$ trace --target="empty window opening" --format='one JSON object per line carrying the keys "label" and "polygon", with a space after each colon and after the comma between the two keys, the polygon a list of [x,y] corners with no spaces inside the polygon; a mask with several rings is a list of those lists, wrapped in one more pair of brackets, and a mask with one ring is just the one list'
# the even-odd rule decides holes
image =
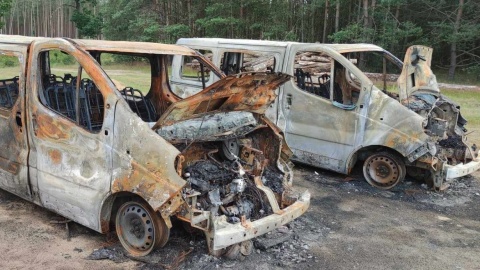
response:
{"label": "empty window opening", "polygon": [[[183,60],[181,70],[181,78],[187,80],[202,82],[202,78],[206,83],[210,80],[210,70],[203,65],[196,57],[187,56],[183,56]],[[208,50],[197,50],[205,57],[211,61],[213,56],[212,52]]]}
{"label": "empty window opening", "polygon": [[19,84],[20,66],[19,59],[15,56],[11,56],[3,55],[0,50],[0,108],[11,109],[14,105],[18,97],[19,93]]}
{"label": "empty window opening", "polygon": [[330,94],[331,82],[331,71],[332,61],[331,57],[325,55],[319,52],[309,51],[303,51],[296,54],[294,62],[294,80],[296,85],[303,90],[326,99],[330,99],[331,93]]}
{"label": "empty window opening", "polygon": [[276,60],[274,54],[262,53],[252,53],[230,52],[226,52],[222,55],[221,62],[221,69],[226,75],[230,75],[235,74],[242,72],[271,72],[275,71]]}
{"label": "empty window opening", "polygon": [[92,132],[98,132],[102,128],[104,116],[104,99],[98,88],[88,75],[79,64],[74,57],[58,50],[52,50],[41,53],[40,57],[41,61],[41,70],[42,86],[39,92],[39,97],[42,104],[59,114],[71,120],[80,126]]}
{"label": "empty window opening", "polygon": [[116,87],[129,106],[131,110],[137,114],[143,121],[150,122],[154,122],[157,118],[157,114],[149,95],[152,85],[152,62],[148,56],[133,54],[124,54],[102,53],[100,55],[100,62],[104,70],[114,83]]}
{"label": "empty window opening", "polygon": [[330,99],[337,106],[344,109],[353,109],[358,100],[361,88],[361,84],[354,74],[342,65],[334,60],[329,56],[321,52],[311,51],[301,51],[296,54],[294,65],[294,79],[295,83],[300,89],[325,99]]}

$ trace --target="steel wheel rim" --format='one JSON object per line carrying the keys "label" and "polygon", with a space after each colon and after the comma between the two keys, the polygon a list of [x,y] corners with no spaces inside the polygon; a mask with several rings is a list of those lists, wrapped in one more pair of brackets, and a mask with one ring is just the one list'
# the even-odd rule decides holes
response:
{"label": "steel wheel rim", "polygon": [[141,205],[133,201],[122,206],[117,217],[117,232],[120,241],[125,248],[130,252],[137,255],[147,255],[155,246],[155,228],[154,221],[147,210]]}
{"label": "steel wheel rim", "polygon": [[367,177],[367,181],[373,185],[379,187],[387,188],[395,185],[399,181],[401,172],[399,165],[395,161],[388,157],[382,156],[376,156],[369,160],[366,167],[366,171],[369,177]]}

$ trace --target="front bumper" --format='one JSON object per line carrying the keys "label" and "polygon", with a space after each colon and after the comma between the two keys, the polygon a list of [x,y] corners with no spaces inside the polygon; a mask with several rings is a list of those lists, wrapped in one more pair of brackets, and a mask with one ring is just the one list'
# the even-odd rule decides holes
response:
{"label": "front bumper", "polygon": [[261,219],[252,222],[247,221],[243,223],[231,224],[226,221],[226,216],[222,216],[218,217],[213,220],[213,227],[211,232],[208,237],[213,241],[211,248],[214,250],[219,250],[238,243],[257,237],[275,229],[301,216],[308,208],[310,204],[310,193],[307,191],[301,194],[296,202],[289,206],[283,209],[278,213],[270,215]]}
{"label": "front bumper", "polygon": [[470,162],[463,164],[451,165],[445,164],[444,167],[446,180],[450,180],[470,174],[480,169],[480,157],[478,156],[480,149],[477,153],[476,158]]}

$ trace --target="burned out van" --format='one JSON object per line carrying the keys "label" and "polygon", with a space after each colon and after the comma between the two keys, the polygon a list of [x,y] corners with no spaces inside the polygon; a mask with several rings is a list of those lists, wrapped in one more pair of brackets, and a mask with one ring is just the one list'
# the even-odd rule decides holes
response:
{"label": "burned out van", "polygon": [[[272,230],[302,215],[308,209],[310,198],[308,191],[301,192],[292,188],[292,174],[288,161],[291,151],[285,143],[280,129],[263,115],[275,97],[275,89],[290,79],[288,75],[259,72],[226,77],[206,59],[192,50],[180,46],[146,43],[21,37],[0,35],[0,57],[10,64],[0,66],[0,187],[101,233],[115,231],[126,250],[136,256],[142,256],[167,243],[173,217],[205,233],[210,252],[218,256],[233,247],[245,254],[252,250],[250,239]],[[202,73],[207,70],[222,79],[189,98],[182,99],[171,91],[168,74],[173,55],[191,58],[198,62]]]}
{"label": "burned out van", "polygon": [[[364,177],[373,186],[384,189],[392,188],[408,174],[413,177],[423,179],[436,189],[446,188],[448,180],[470,174],[480,168],[480,162],[477,147],[467,141],[466,121],[461,115],[459,106],[442,95],[430,68],[432,52],[431,47],[413,46],[408,49],[403,62],[387,51],[377,46],[369,44],[310,44],[306,43],[227,39],[191,38],[178,40],[177,44],[184,45],[198,50],[213,61],[225,74],[259,71],[283,72],[292,76],[290,80],[278,88],[278,97],[265,114],[284,131],[286,140],[293,152],[293,160],[348,175],[357,161],[362,160]],[[201,82],[213,83],[220,77],[208,72],[204,78],[187,74],[194,69],[196,64],[178,56],[173,62],[171,84],[174,92],[183,97],[187,97],[201,89]],[[396,86],[387,83],[396,80]]]}

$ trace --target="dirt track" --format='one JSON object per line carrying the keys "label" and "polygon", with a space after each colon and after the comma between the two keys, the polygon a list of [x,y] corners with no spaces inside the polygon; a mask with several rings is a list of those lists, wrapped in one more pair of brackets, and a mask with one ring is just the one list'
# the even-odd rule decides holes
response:
{"label": "dirt track", "polygon": [[[312,192],[312,204],[307,214],[281,230],[266,236],[261,240],[287,238],[285,242],[265,250],[255,250],[253,254],[241,260],[218,259],[206,254],[205,242],[201,235],[191,235],[182,229],[172,229],[170,240],[166,247],[139,261],[126,257],[117,241],[107,241],[106,237],[76,224],[71,225],[72,240],[67,242],[64,224],[51,223],[63,219],[54,214],[5,192],[0,191],[0,269],[22,269],[26,268],[45,269],[160,269],[173,265],[180,260],[179,254],[193,249],[178,266],[185,269],[302,269],[480,269],[480,174],[456,181],[448,191],[441,193],[434,193],[427,190],[423,186],[408,179],[392,191],[379,191],[368,186],[358,170],[350,177],[297,165],[295,176],[295,185],[307,188]],[[85,259],[97,248],[97,255],[111,258],[106,260],[91,260]]]}

